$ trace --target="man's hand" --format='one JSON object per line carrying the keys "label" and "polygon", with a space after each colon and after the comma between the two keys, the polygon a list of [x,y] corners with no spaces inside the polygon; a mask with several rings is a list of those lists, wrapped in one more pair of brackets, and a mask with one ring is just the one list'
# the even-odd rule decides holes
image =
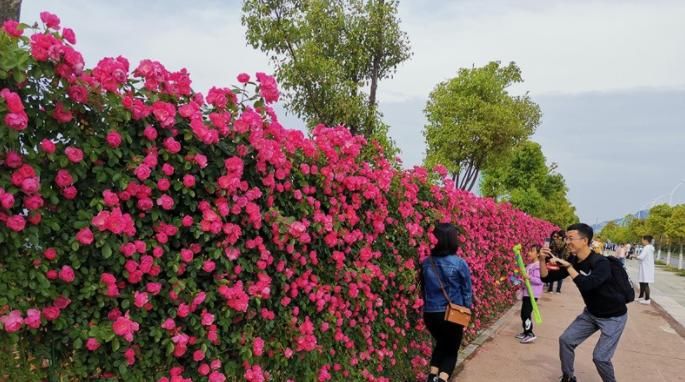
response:
{"label": "man's hand", "polygon": [[555,256],[552,256],[551,261],[559,265],[564,268],[569,268],[571,265],[571,263],[567,261],[562,259]]}

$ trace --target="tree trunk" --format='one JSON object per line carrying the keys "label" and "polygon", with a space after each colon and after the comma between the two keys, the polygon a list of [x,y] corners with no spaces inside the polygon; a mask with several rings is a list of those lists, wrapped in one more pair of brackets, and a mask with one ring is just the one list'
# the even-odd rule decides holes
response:
{"label": "tree trunk", "polygon": [[[378,79],[380,71],[380,66],[383,54],[384,31],[382,27],[376,25],[377,29],[376,30],[379,35],[373,59],[372,65],[371,82],[370,87],[369,104],[370,108],[375,108],[377,101],[376,96],[378,84]],[[381,16],[383,14],[384,0],[380,0],[376,6],[380,9]],[[381,20],[374,20],[374,23],[381,23],[385,17],[379,17]]]}
{"label": "tree trunk", "polygon": [[13,19],[14,20],[20,20],[21,0],[0,0],[0,23],[4,23],[7,20]]}

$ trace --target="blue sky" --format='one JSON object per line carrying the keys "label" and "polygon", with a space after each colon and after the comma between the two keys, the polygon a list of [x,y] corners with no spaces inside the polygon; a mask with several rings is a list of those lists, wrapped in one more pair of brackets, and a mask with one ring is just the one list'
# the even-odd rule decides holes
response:
{"label": "blue sky", "polygon": [[[422,111],[429,93],[436,83],[454,76],[459,68],[486,64],[489,60],[514,61],[522,68],[525,83],[511,90],[517,95],[528,90],[532,98],[542,106],[543,121],[533,139],[541,144],[548,159],[557,163],[569,186],[569,195],[583,221],[590,223],[623,216],[627,213],[648,207],[653,202],[667,202],[670,193],[685,176],[685,45],[685,1],[591,0],[568,1],[554,0],[408,1],[400,1],[399,11],[403,29],[409,34],[414,56],[401,66],[394,77],[380,83],[379,96],[382,111],[400,148],[405,165],[421,164],[424,153],[422,130],[425,120]],[[170,69],[189,68],[195,89],[203,91],[211,86],[235,83],[235,77],[239,72],[274,71],[263,54],[246,46],[238,1],[89,1],[23,0],[22,21],[36,21],[41,9],[57,13],[62,19],[62,24],[73,28],[77,35],[77,46],[83,53],[89,67],[105,56],[125,55],[134,67],[141,58],[157,59]],[[301,121],[287,116],[282,118],[288,127],[301,128]],[[684,185],[674,193],[673,202],[685,202]]]}

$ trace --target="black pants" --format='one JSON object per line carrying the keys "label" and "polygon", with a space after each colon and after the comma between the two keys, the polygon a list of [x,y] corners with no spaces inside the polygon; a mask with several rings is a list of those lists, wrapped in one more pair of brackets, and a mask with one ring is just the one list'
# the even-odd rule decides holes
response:
{"label": "black pants", "polygon": [[[522,301],[521,316],[523,331],[524,335],[534,335],[533,330],[533,321],[531,317],[532,311],[533,311],[532,304],[529,296],[523,296]],[[535,302],[539,299],[535,298]]]}
{"label": "black pants", "polygon": [[645,300],[650,300],[650,292],[649,283],[641,283],[643,282],[639,283],[640,289],[639,299],[640,297],[641,299],[644,295]]}
{"label": "black pants", "polygon": [[462,340],[464,327],[444,320],[445,312],[439,312],[435,313],[424,313],[424,322],[435,342],[431,358],[430,365],[438,368],[440,373],[445,373],[451,376],[456,364],[459,349]]}
{"label": "black pants", "polygon": [[[559,293],[561,292],[562,282],[563,284],[563,279],[556,281],[557,285],[556,292]],[[547,283],[548,288],[548,292],[552,292],[554,284],[554,282],[549,282],[551,283]]]}

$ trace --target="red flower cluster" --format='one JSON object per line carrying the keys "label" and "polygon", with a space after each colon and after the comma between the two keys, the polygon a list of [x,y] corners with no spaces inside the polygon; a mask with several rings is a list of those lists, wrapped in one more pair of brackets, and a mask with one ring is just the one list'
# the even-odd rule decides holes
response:
{"label": "red flower cluster", "polygon": [[391,381],[409,379],[424,369],[431,343],[419,316],[423,302],[416,284],[416,270],[436,240],[430,233],[436,221],[452,221],[462,229],[460,254],[471,266],[475,296],[474,321],[467,333],[470,338],[512,304],[513,290],[508,277],[516,268],[509,248],[541,241],[554,227],[510,207],[454,189],[443,168],[399,170],[373,144],[341,127],[316,126],[308,137],[301,132],[284,128],[269,105],[280,99],[276,79],[263,73],[237,76],[241,87],[213,87],[205,96],[191,89],[187,71],[170,72],[157,61],[143,60],[131,74],[125,57],[104,58],[92,69],[85,68],[80,54],[72,48],[76,36],[52,14],[41,14],[44,27],[26,38],[18,23],[6,22],[0,32],[9,43],[0,46],[30,65],[15,67],[0,83],[0,140],[0,240],[2,251],[0,323],[3,332],[40,339],[60,338],[50,343],[76,376],[117,377],[124,380],[202,381],[333,380]]}

